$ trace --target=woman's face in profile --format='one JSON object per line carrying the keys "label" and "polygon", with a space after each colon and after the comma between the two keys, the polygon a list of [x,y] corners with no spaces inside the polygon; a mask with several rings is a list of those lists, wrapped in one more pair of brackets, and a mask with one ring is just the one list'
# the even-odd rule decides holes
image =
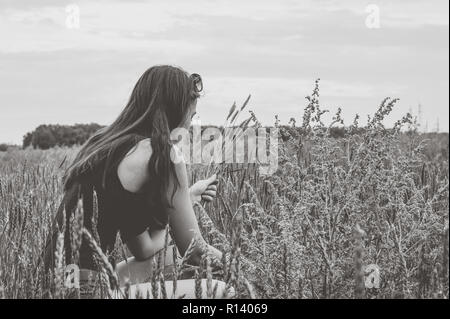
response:
{"label": "woman's face in profile", "polygon": [[191,125],[192,120],[193,118],[196,114],[197,103],[197,99],[195,99],[193,103],[189,106],[189,109],[185,119],[184,123],[182,123],[181,127],[188,129]]}

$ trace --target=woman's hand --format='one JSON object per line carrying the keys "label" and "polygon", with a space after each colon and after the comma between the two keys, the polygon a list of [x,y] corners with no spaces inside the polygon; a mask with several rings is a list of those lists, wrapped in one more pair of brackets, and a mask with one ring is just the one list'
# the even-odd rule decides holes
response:
{"label": "woman's hand", "polygon": [[217,190],[217,184],[218,182],[216,174],[215,174],[205,180],[200,180],[190,187],[190,196],[192,203],[196,202],[200,203],[202,199],[207,202],[211,202],[216,196]]}

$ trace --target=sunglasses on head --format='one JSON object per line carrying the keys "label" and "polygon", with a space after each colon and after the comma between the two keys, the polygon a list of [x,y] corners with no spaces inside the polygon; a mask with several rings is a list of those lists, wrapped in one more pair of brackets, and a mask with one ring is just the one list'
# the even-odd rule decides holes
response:
{"label": "sunglasses on head", "polygon": [[194,88],[195,92],[198,93],[202,92],[203,88],[203,85],[201,77],[199,74],[194,73],[190,76],[193,82],[194,86]]}

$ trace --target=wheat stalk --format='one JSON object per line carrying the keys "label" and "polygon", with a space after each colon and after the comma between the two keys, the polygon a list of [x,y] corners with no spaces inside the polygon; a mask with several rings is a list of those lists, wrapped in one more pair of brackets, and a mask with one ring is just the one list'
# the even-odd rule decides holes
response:
{"label": "wheat stalk", "polygon": [[113,267],[104,253],[93,237],[87,229],[83,227],[82,232],[84,237],[92,251],[99,259],[101,263],[101,270],[106,274],[110,281],[110,288],[115,289],[119,289],[119,281],[116,273],[115,272]]}

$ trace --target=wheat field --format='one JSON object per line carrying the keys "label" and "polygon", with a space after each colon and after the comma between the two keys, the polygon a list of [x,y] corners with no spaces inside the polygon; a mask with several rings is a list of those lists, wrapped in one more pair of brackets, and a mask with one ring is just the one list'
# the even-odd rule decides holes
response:
{"label": "wheat field", "polygon": [[[369,120],[363,122],[356,117],[346,124],[344,136],[337,138],[330,136],[331,127],[344,123],[338,111],[331,125],[325,125],[322,120],[323,113],[319,101],[319,91],[317,87],[308,98],[298,128],[294,120],[288,125],[274,124],[280,131],[278,169],[274,175],[263,176],[253,167],[222,165],[215,169],[219,174],[218,197],[210,204],[195,206],[202,232],[207,242],[227,253],[230,258],[224,261],[221,273],[211,273],[210,261],[207,257],[195,271],[195,278],[217,278],[224,280],[236,289],[239,298],[449,298],[448,268],[448,225],[449,203],[448,134],[421,134],[416,131],[411,115],[399,120],[393,128],[384,128],[383,122],[397,102],[387,98]],[[43,271],[39,265],[39,258],[51,221],[62,197],[61,177],[68,158],[76,152],[76,148],[57,148],[46,151],[29,149],[0,153],[0,298],[66,298],[68,294],[61,285],[60,278],[50,278],[55,283],[49,287],[43,285]],[[379,287],[367,285],[369,265],[376,265],[379,270]],[[207,177],[211,167],[197,166],[189,168],[192,180]],[[117,242],[118,249],[108,256],[118,262],[124,256]],[[156,271],[151,284],[158,290],[156,282],[166,280]],[[177,278],[183,270],[181,265],[166,277]],[[244,125],[260,125],[253,113],[252,120]]]}

